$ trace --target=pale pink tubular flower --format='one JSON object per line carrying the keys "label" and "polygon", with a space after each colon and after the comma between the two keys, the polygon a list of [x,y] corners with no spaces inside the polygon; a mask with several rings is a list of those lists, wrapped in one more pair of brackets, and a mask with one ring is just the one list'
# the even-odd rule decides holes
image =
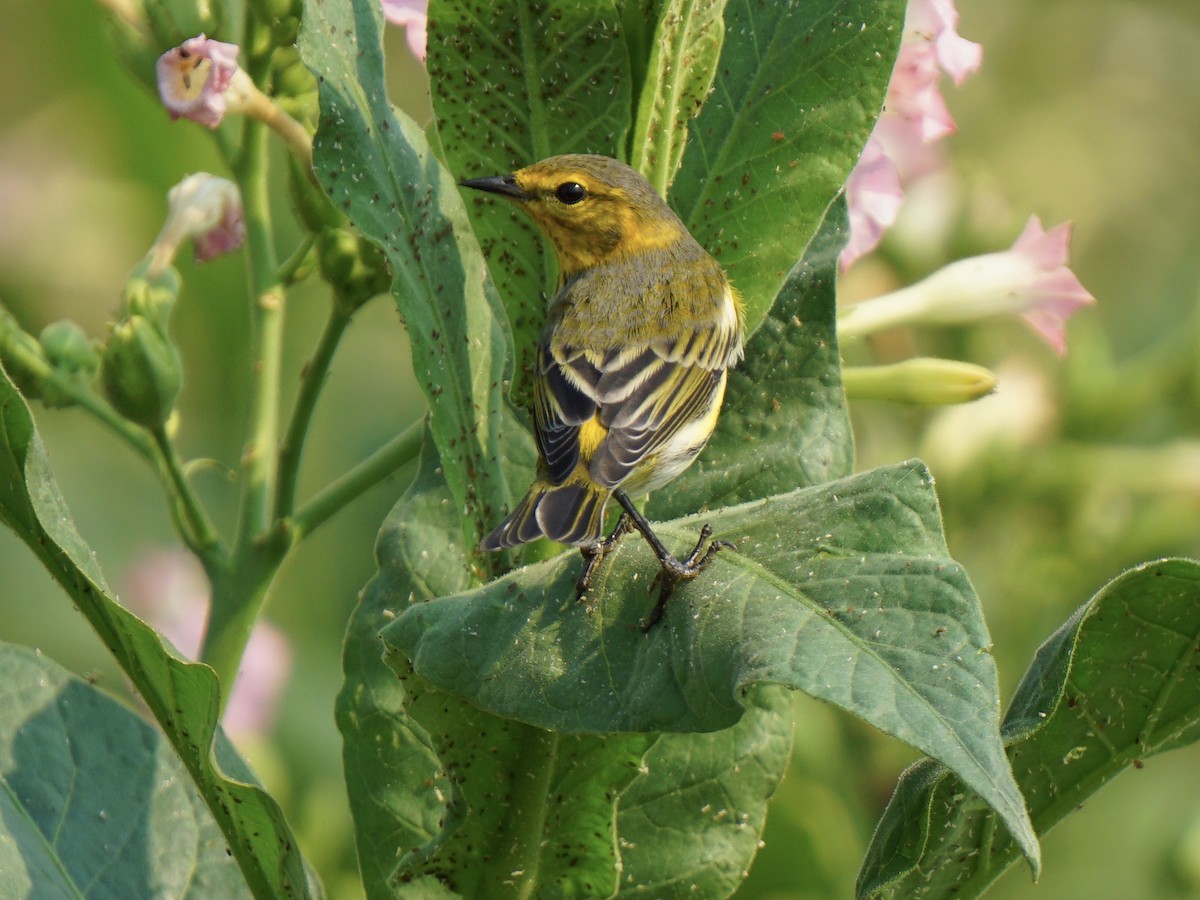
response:
{"label": "pale pink tubular flower", "polygon": [[427,16],[428,0],[381,0],[384,15],[388,22],[405,28],[407,41],[411,54],[421,62],[426,61],[427,33]]}
{"label": "pale pink tubular flower", "polygon": [[[157,550],[146,555],[128,572],[126,606],[159,632],[186,658],[195,659],[199,654],[209,603],[209,588],[204,572],[192,556],[176,550]],[[272,625],[260,619],[253,629],[222,722],[228,735],[236,741],[266,734],[273,726],[281,697],[292,667],[292,653],[287,639]]]}
{"label": "pale pink tubular flower", "polygon": [[903,199],[898,172],[894,163],[884,152],[881,144],[872,140],[866,146],[857,164],[850,174],[846,187],[847,196],[851,198],[849,209],[850,234],[848,242],[842,251],[841,259],[857,259],[875,247],[881,239],[883,232],[896,221]]}
{"label": "pale pink tubular flower", "polygon": [[1036,280],[1036,301],[1027,306],[1020,315],[1061,355],[1066,355],[1065,325],[1070,316],[1081,307],[1094,304],[1096,300],[1068,267],[1072,223],[1066,221],[1046,232],[1036,214],[1029,221],[1010,252],[1020,254],[1037,266],[1039,274]]}
{"label": "pale pink tubular flower", "polygon": [[[876,179],[850,178],[847,183],[847,197],[850,213],[851,239],[839,258],[843,270],[877,245],[881,235],[894,221],[903,197],[902,184],[929,169],[933,159],[923,148],[953,133],[955,126],[937,84],[942,71],[950,75],[957,85],[981,64],[982,48],[956,34],[958,15],[951,0],[910,0],[906,16],[905,30],[882,113],[857,165],[880,169],[879,156],[892,160],[898,176],[890,186],[888,203],[880,197],[881,183]],[[880,219],[880,209],[888,214]]]}
{"label": "pale pink tubular flower", "polygon": [[1066,352],[1065,323],[1076,310],[1096,301],[1067,266],[1071,228],[1069,221],[1045,232],[1038,217],[1033,216],[1010,250],[968,258],[950,264],[917,283],[887,295],[855,304],[838,318],[839,337],[851,339],[895,327],[924,324],[963,324],[1005,313],[1020,314],[1061,356]]}
{"label": "pale pink tubular flower", "polygon": [[239,69],[236,60],[239,50],[238,45],[212,40],[201,34],[162,54],[155,65],[159,94],[172,119],[187,118],[213,128],[217,127],[225,114],[228,102],[227,93]]}
{"label": "pale pink tubular flower", "polygon": [[240,247],[246,237],[242,199],[237,185],[226,179],[201,171],[187,177],[168,191],[168,215],[151,251],[151,271],[159,271],[172,263],[182,242],[189,239],[193,241],[196,259],[204,261]]}

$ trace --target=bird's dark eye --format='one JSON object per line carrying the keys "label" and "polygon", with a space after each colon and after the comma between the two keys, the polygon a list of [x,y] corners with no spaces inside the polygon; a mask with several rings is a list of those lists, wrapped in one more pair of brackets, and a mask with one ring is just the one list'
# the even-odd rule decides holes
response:
{"label": "bird's dark eye", "polygon": [[568,205],[572,205],[577,203],[584,199],[586,192],[585,188],[581,184],[574,182],[565,182],[556,188],[555,195],[560,202]]}

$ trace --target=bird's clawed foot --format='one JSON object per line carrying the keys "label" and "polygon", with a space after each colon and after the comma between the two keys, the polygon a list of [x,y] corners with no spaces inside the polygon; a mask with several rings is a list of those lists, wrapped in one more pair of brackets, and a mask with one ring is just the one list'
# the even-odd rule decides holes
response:
{"label": "bird's clawed foot", "polygon": [[712,528],[706,523],[701,530],[699,538],[692,552],[686,560],[682,562],[668,554],[660,554],[659,558],[662,568],[652,584],[652,590],[656,585],[658,589],[658,601],[642,628],[644,634],[660,621],[664,613],[666,604],[677,583],[694,579],[709,565],[718,552],[724,549],[736,549],[735,545],[726,540],[711,540]]}
{"label": "bird's clawed foot", "polygon": [[634,523],[627,514],[623,513],[619,519],[611,534],[605,539],[593,545],[586,547],[581,547],[580,551],[585,560],[584,568],[577,582],[578,597],[582,600],[591,584],[591,580],[603,560],[615,547],[623,536],[634,530]]}

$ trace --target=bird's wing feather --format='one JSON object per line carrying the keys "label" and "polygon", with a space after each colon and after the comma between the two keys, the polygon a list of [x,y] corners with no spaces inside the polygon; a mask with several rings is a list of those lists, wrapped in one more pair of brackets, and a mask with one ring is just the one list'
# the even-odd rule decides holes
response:
{"label": "bird's wing feather", "polygon": [[541,377],[535,379],[534,406],[535,433],[541,457],[546,465],[550,482],[555,485],[562,484],[576,468],[580,457],[579,434],[581,426],[596,414],[595,385],[601,373],[588,363],[581,354],[557,354],[552,351],[547,341],[543,340],[539,347],[538,360]]}
{"label": "bird's wing feather", "polygon": [[613,368],[604,372],[598,384],[598,395],[601,423],[608,428],[605,438],[593,456],[590,467],[592,477],[603,486],[615,487],[631,475],[642,462],[674,437],[682,428],[704,416],[710,408],[721,381],[723,367],[711,368],[667,360],[669,349],[660,345],[649,348],[649,358],[641,354],[632,360],[640,368],[636,373],[626,368]]}

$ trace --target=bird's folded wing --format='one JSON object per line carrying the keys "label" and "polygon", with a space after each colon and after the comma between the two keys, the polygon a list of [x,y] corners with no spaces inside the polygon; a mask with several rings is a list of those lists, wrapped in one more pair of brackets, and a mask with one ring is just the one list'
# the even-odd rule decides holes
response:
{"label": "bird's folded wing", "polygon": [[[591,477],[604,487],[616,488],[644,461],[686,426],[704,418],[710,411],[732,352],[730,337],[721,330],[698,330],[677,341],[664,341],[597,352],[543,343],[538,352],[541,371],[535,390],[534,414],[538,445],[552,483],[562,484],[581,461],[581,447],[585,447]],[[581,440],[585,426],[593,431]]]}

